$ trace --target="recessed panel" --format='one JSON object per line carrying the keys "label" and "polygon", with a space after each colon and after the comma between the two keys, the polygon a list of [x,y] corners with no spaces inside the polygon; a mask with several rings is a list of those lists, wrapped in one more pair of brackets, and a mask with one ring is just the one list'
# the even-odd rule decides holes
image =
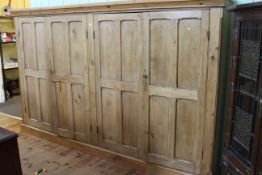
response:
{"label": "recessed panel", "polygon": [[151,97],[150,100],[150,110],[149,127],[150,125],[149,132],[149,148],[150,153],[168,156],[168,135],[169,129],[168,131],[169,121],[169,103],[167,98],[161,97]]}
{"label": "recessed panel", "polygon": [[102,91],[102,108],[103,128],[103,136],[105,140],[112,142],[117,142],[118,140],[118,134],[119,134],[118,130],[118,126],[119,122],[118,119],[119,115],[118,111],[119,107],[118,104],[121,104],[118,102],[120,102],[118,97],[120,94],[120,92],[115,90],[103,88]]}
{"label": "recessed panel", "polygon": [[175,55],[176,50],[175,46],[174,33],[176,32],[175,28],[173,28],[175,23],[171,20],[152,20],[150,23],[150,49],[149,59],[150,63],[150,84],[153,85],[157,86],[168,87],[172,86],[175,82],[175,76],[174,69],[176,69],[174,66],[173,61],[176,60]]}
{"label": "recessed panel", "polygon": [[198,115],[197,110],[198,112],[198,107],[197,102],[192,101],[188,100],[178,100],[177,103],[177,110],[176,131],[176,147],[175,152],[176,158],[177,158],[190,161],[194,160],[194,157],[196,146],[197,137],[196,132],[197,134]]}
{"label": "recessed panel", "polygon": [[201,46],[201,21],[197,19],[186,19],[184,20],[180,20],[179,23],[179,35],[178,54],[179,52],[178,59],[178,87],[180,88],[191,89],[196,89],[199,87],[200,71],[202,59]]}
{"label": "recessed panel", "polygon": [[67,31],[68,27],[68,25],[67,23],[57,22],[51,24],[52,31],[52,35],[53,53],[53,61],[54,65],[55,73],[59,75],[69,74],[70,70],[69,69],[70,62],[69,57],[69,53],[68,46],[69,44],[67,39],[68,35]]}
{"label": "recessed panel", "polygon": [[139,78],[139,51],[139,43],[137,42],[140,42],[138,34],[139,30],[137,21],[122,21],[121,24],[121,46],[122,50],[121,54],[122,58],[122,80],[128,82],[136,82]]}
{"label": "recessed panel", "polygon": [[122,94],[122,102],[123,108],[122,106],[123,112],[123,144],[135,147],[137,146],[138,138],[138,114],[138,95],[134,93],[124,92]]}
{"label": "recessed panel", "polygon": [[66,83],[56,83],[55,87],[56,89],[56,98],[57,106],[58,128],[65,129],[66,129],[70,128],[69,119],[69,112],[68,107],[69,99],[68,94],[69,96]]}
{"label": "recessed panel", "polygon": [[84,133],[89,129],[88,125],[89,121],[89,116],[87,116],[86,109],[87,105],[85,102],[85,96],[84,94],[85,90],[84,86],[75,84],[72,85],[73,107],[74,125],[75,131],[80,133]]}
{"label": "recessed panel", "polygon": [[121,80],[121,71],[120,46],[120,35],[116,30],[115,23],[112,21],[103,21],[99,23],[99,36],[100,38],[99,45],[101,69],[101,78],[108,79],[117,80]]}
{"label": "recessed panel", "polygon": [[37,96],[37,79],[32,77],[26,77],[27,90],[28,106],[29,110],[28,108],[29,118],[31,118],[37,120],[38,120],[39,116],[38,115]]}
{"label": "recessed panel", "polygon": [[34,29],[33,28],[33,24],[29,23],[23,23],[22,25],[22,29],[23,45],[22,45],[24,56],[25,64],[25,68],[28,69],[36,69],[35,65],[36,63],[36,61],[34,53],[34,42],[33,33]]}
{"label": "recessed panel", "polygon": [[70,37],[70,53],[71,65],[70,63],[71,69],[71,75],[79,75],[79,76],[83,75],[84,71],[84,56],[87,48],[84,48],[84,45],[83,30],[82,22],[71,22],[69,23]]}
{"label": "recessed panel", "polygon": [[43,71],[48,71],[48,63],[49,65],[48,57],[47,52],[48,54],[47,47],[47,41],[46,28],[45,23],[41,22],[36,22],[38,23],[35,23],[36,47],[36,56],[38,64],[38,70]]}
{"label": "recessed panel", "polygon": [[52,85],[50,81],[50,80],[43,79],[39,79],[39,86],[40,94],[39,92],[40,98],[41,113],[42,121],[46,123],[51,124],[53,123],[55,107],[55,104],[52,104],[53,101],[52,98],[55,98],[55,90]]}

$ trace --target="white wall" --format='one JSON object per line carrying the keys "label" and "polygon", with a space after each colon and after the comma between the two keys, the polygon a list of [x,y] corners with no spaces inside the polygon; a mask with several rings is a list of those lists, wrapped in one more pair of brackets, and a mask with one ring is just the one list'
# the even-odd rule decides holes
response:
{"label": "white wall", "polygon": [[237,4],[243,4],[257,2],[262,2],[262,0],[236,0]]}
{"label": "white wall", "polygon": [[[50,7],[55,6],[72,5],[80,4],[91,3],[107,2],[122,1],[127,1],[125,0],[30,0],[30,7]],[[257,2],[262,2],[262,0],[232,0],[237,2],[237,4],[243,4]]]}
{"label": "white wall", "polygon": [[123,1],[127,1],[125,0],[30,0],[30,7],[50,7],[55,6],[72,5],[80,4],[91,3],[108,2]]}

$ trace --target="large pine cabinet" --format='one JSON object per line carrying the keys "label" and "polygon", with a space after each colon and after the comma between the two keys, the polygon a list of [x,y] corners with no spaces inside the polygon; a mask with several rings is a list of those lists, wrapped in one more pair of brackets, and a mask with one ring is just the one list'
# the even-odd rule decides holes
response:
{"label": "large pine cabinet", "polygon": [[104,13],[90,13],[62,14],[45,16],[41,15],[16,17],[16,21],[21,78],[24,119],[24,124],[47,131],[66,138],[73,139],[100,147],[154,164],[173,169],[175,174],[176,170],[197,174],[205,174],[210,173],[211,169],[216,97],[219,60],[220,23],[222,15],[222,8],[184,9],[165,10]]}

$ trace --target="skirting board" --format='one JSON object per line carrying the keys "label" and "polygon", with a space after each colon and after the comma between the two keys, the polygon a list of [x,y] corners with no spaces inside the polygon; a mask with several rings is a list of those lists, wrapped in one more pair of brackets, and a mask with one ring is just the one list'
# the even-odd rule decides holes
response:
{"label": "skirting board", "polygon": [[67,147],[81,151],[85,153],[93,155],[99,157],[118,163],[130,166],[144,172],[150,173],[153,175],[190,175],[192,174],[182,172],[180,171],[173,170],[148,163],[129,157],[119,154],[100,148],[87,144],[64,138],[58,136],[48,132],[44,131],[22,124],[21,127],[22,133],[27,133],[47,140]]}

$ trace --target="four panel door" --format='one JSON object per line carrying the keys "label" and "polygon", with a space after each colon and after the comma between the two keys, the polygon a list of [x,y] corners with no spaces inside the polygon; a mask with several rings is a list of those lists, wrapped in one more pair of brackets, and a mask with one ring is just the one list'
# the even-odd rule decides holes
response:
{"label": "four panel door", "polygon": [[87,30],[87,15],[65,15],[63,16],[55,16],[47,18],[48,24],[47,23],[48,31],[48,48],[51,65],[51,80],[55,85],[55,91],[57,111],[56,110],[57,115],[55,123],[58,135],[70,138],[74,138],[81,141],[90,142],[90,111],[89,96],[88,73],[87,43],[87,38],[86,34]]}
{"label": "four panel door", "polygon": [[142,99],[141,90],[142,54],[142,25],[141,14],[130,14],[106,14],[96,15],[94,18],[95,36],[96,81],[97,89],[97,114],[99,137],[98,141],[100,145],[111,150],[135,157],[139,157],[139,150],[141,150],[142,144],[141,132],[142,128],[142,107],[141,103]]}
{"label": "four panel door", "polygon": [[143,18],[144,40],[143,86],[143,114],[145,127],[148,132],[145,134],[147,159],[150,162],[185,171],[195,173],[200,173],[200,168],[202,156],[202,149],[203,131],[205,111],[205,99],[207,71],[208,43],[209,19],[209,10],[203,11],[183,11],[161,12],[155,12],[145,13]]}
{"label": "four panel door", "polygon": [[20,60],[19,61],[20,72],[21,86],[21,91],[23,95],[22,98],[24,106],[23,105],[24,120],[26,124],[48,131],[52,132],[54,128],[53,125],[54,124],[53,119],[56,117],[55,112],[56,105],[55,102],[55,90],[53,84],[50,80],[49,63],[47,52],[48,52],[46,39],[47,37],[46,27],[46,23],[45,18],[21,18],[17,23],[19,43],[18,42]]}

